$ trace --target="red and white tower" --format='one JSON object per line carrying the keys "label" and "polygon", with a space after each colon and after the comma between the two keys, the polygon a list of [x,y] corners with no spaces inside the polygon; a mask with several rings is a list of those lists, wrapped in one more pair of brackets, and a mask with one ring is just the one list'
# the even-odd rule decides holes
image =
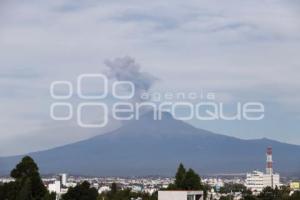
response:
{"label": "red and white tower", "polygon": [[266,168],[266,174],[272,175],[273,173],[273,167],[272,152],[272,147],[268,147],[267,149],[267,153],[266,157],[267,155],[267,159],[266,163],[267,161]]}

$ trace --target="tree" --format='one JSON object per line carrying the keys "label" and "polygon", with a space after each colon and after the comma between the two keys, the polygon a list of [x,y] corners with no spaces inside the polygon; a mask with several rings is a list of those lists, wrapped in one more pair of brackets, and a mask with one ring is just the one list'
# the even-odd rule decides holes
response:
{"label": "tree", "polygon": [[180,164],[177,171],[175,178],[175,187],[178,188],[182,188],[184,187],[184,183],[186,174],[186,170],[181,162]]}
{"label": "tree", "polygon": [[150,200],[157,200],[158,198],[158,192],[157,191],[155,192],[151,195]]}
{"label": "tree", "polygon": [[257,200],[257,198],[251,194],[246,194],[248,195],[244,195],[243,200]]}
{"label": "tree", "polygon": [[118,187],[116,183],[112,183],[111,187],[111,191],[112,195],[116,194],[118,191]]}
{"label": "tree", "polygon": [[232,200],[233,198],[233,196],[229,195],[225,196],[221,196],[220,199],[221,200]]}
{"label": "tree", "polygon": [[242,192],[243,194],[243,200],[256,200],[257,198],[253,195],[251,190],[247,189]]}
{"label": "tree", "polygon": [[194,170],[190,169],[187,172],[183,164],[180,164],[177,171],[174,184],[170,184],[168,187],[169,190],[199,190],[203,189],[203,187],[201,183],[201,179],[200,177]]}
{"label": "tree", "polygon": [[38,167],[32,158],[26,155],[16,166],[11,172],[11,177],[15,179],[15,181],[9,183],[3,184],[0,188],[0,199],[17,200],[50,200],[55,199],[55,195],[50,195],[43,183],[40,176]]}
{"label": "tree", "polygon": [[5,183],[1,186],[0,187],[0,198],[1,200],[4,199],[15,200],[16,198],[17,188],[15,182],[11,182],[9,183]]}
{"label": "tree", "polygon": [[190,190],[201,190],[202,188],[200,176],[191,169],[189,169],[186,174],[185,176],[183,187],[183,189]]}
{"label": "tree", "polygon": [[292,200],[299,200],[300,198],[300,191],[296,191],[292,194],[291,199]]}
{"label": "tree", "polygon": [[279,193],[280,191],[280,196],[282,200],[292,200],[292,196],[291,198],[290,195],[291,189],[287,186],[281,186],[280,189]]}
{"label": "tree", "polygon": [[245,192],[247,190],[245,186],[243,184],[229,183],[225,183],[223,187],[220,188],[220,193],[227,194],[225,193],[238,192]]}
{"label": "tree", "polygon": [[18,196],[21,196],[26,193],[29,197],[27,198],[38,199],[43,199],[43,197],[47,195],[47,190],[42,181],[40,176],[38,167],[32,158],[28,156],[27,156],[22,159],[22,160],[11,172],[11,177],[15,178],[15,183],[19,186]]}
{"label": "tree", "polygon": [[149,193],[139,192],[133,192],[129,189],[125,189],[121,190],[118,190],[114,192],[112,192],[112,190],[108,192],[104,192],[99,195],[98,200],[128,200],[134,198],[132,199],[136,199],[139,197],[143,199],[144,200],[157,200],[157,192],[152,195],[148,194]]}
{"label": "tree", "polygon": [[271,187],[268,187],[264,188],[262,192],[258,195],[258,198],[264,200],[281,200],[280,196],[279,195],[278,189],[276,186],[276,189],[272,189]]}
{"label": "tree", "polygon": [[5,199],[5,195],[6,197],[5,193],[5,189],[4,184],[3,186],[0,182],[0,199]]}
{"label": "tree", "polygon": [[84,182],[80,184],[73,188],[70,188],[67,192],[67,193],[62,196],[62,200],[97,200],[98,194],[97,190],[95,188],[91,188],[89,183],[86,181],[84,181]]}
{"label": "tree", "polygon": [[30,200],[32,199],[32,195],[31,188],[32,187],[30,179],[26,178],[24,184],[21,188],[17,195],[16,200]]}

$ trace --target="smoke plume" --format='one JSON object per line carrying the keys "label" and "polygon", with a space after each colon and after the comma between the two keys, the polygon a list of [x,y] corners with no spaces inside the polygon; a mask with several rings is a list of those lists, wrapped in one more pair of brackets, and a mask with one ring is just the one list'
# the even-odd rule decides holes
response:
{"label": "smoke plume", "polygon": [[135,87],[135,101],[142,101],[141,96],[143,93],[148,92],[154,83],[158,79],[150,74],[141,71],[141,69],[140,65],[136,63],[136,62],[133,58],[126,56],[127,57],[123,57],[117,58],[113,60],[107,60],[105,63],[108,68],[107,74],[110,79],[114,79],[120,81],[129,81],[133,83]]}

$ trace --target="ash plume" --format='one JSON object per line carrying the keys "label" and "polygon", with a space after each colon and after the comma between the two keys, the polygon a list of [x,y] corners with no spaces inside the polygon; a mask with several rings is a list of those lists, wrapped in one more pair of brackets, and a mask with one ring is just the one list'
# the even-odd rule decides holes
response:
{"label": "ash plume", "polygon": [[106,73],[110,79],[114,79],[120,81],[129,81],[133,83],[135,87],[135,93],[134,100],[137,101],[142,101],[141,96],[143,93],[148,92],[157,79],[156,77],[148,73],[144,72],[141,71],[141,68],[139,64],[132,58],[128,56],[124,57],[116,58],[113,60],[109,60],[105,61],[105,63],[108,69]]}

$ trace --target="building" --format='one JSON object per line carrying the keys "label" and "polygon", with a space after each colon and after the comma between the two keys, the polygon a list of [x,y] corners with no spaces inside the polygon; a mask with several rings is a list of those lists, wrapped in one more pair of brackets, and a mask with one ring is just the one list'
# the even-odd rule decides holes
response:
{"label": "building", "polygon": [[55,192],[57,194],[61,193],[61,182],[56,180],[55,182],[54,180],[54,183],[49,184],[48,187],[49,192]]}
{"label": "building", "polygon": [[101,194],[101,193],[111,191],[111,188],[108,186],[103,186],[98,189],[98,193]]}
{"label": "building", "polygon": [[280,178],[279,174],[264,174],[263,172],[257,171],[253,171],[252,173],[248,173],[246,176],[246,187],[251,190],[253,191],[260,192],[266,187],[269,187],[267,186],[274,188],[277,186],[279,187],[280,185]]}
{"label": "building", "polygon": [[60,181],[62,186],[65,187],[67,184],[67,174],[64,173],[59,175]]}
{"label": "building", "polygon": [[293,190],[300,190],[300,182],[291,182],[290,184],[290,188]]}
{"label": "building", "polygon": [[158,200],[203,200],[203,191],[158,191]]}
{"label": "building", "polygon": [[220,188],[224,186],[224,181],[222,179],[218,178],[207,178],[209,179],[204,179],[203,182],[204,182],[210,186],[214,188],[215,188],[218,192]]}
{"label": "building", "polygon": [[246,177],[246,181],[245,186],[249,189],[254,192],[260,192],[266,187],[270,187],[275,188],[276,186],[279,187],[280,185],[280,175],[273,172],[273,166],[272,153],[272,149],[270,146],[267,150],[267,160],[266,173],[265,173],[258,171],[254,171],[251,173],[247,173]]}

